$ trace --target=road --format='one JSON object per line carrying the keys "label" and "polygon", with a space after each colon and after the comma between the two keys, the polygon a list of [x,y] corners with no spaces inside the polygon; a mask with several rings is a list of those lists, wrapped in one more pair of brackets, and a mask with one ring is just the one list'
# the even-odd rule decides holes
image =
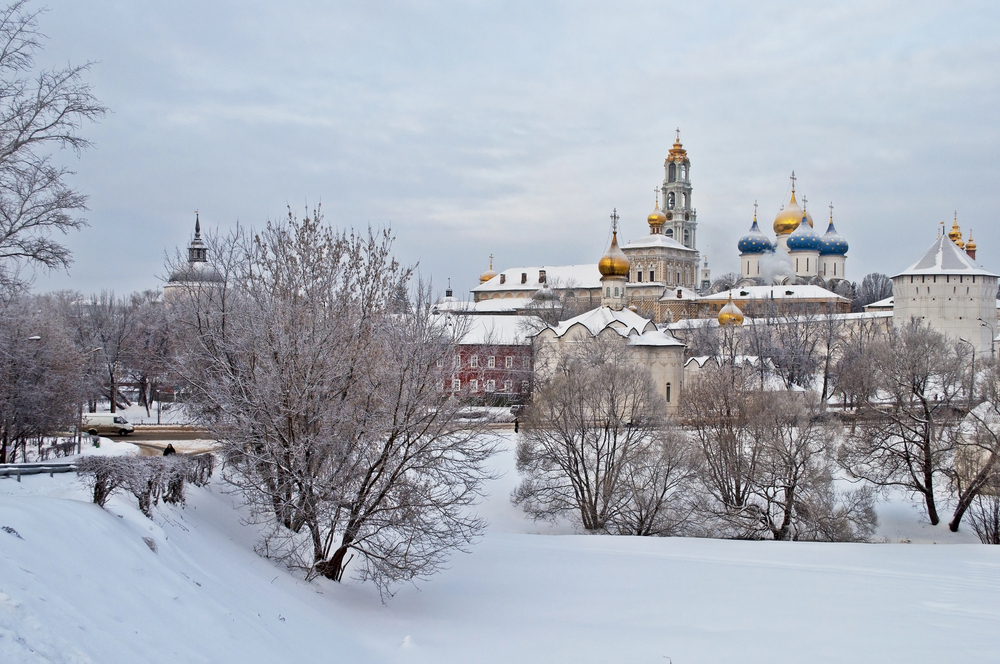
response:
{"label": "road", "polygon": [[172,444],[178,453],[191,454],[197,454],[210,451],[215,447],[215,442],[209,438],[207,432],[195,427],[185,426],[176,426],[136,425],[133,433],[125,437],[114,436],[113,439],[136,444],[140,449],[142,454],[148,456],[161,455],[167,444]]}

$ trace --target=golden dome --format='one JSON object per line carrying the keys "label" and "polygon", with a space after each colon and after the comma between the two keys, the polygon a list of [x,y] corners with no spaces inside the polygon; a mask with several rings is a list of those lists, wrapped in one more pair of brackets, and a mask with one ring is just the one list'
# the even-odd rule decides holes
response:
{"label": "golden dome", "polygon": [[963,249],[964,245],[960,228],[957,222],[957,212],[956,212],[953,223],[952,229],[948,232],[948,236],[955,244]]}
{"label": "golden dome", "polygon": [[732,294],[730,293],[728,303],[721,308],[718,317],[719,326],[736,325],[741,325],[744,319],[743,312],[732,302]]}
{"label": "golden dome", "polygon": [[600,260],[598,266],[600,272],[603,277],[626,277],[629,273],[630,265],[628,260],[625,255],[619,247],[617,241],[617,234],[615,230],[613,233],[612,243],[608,251]]}
{"label": "golden dome", "polygon": [[970,228],[970,234],[968,242],[965,245],[965,249],[968,251],[975,252],[977,247],[977,246],[972,236],[972,232]]}
{"label": "golden dome", "polygon": [[795,230],[801,223],[804,214],[802,209],[797,202],[795,196],[795,191],[793,187],[789,204],[782,209],[775,218],[773,225],[774,232],[778,235],[784,235],[789,234]]}
{"label": "golden dome", "polygon": [[491,253],[490,258],[490,264],[489,269],[480,276],[479,280],[481,284],[485,283],[493,278],[498,275],[493,269],[493,256]]}
{"label": "golden dome", "polygon": [[652,227],[662,227],[666,221],[666,216],[659,207],[658,197],[657,195],[654,211],[649,214],[647,218],[648,224]]}

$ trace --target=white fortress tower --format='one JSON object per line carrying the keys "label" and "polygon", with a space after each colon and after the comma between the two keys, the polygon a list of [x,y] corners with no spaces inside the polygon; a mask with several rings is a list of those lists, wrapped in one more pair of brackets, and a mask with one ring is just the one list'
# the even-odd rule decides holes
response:
{"label": "white fortress tower", "polygon": [[997,297],[998,277],[981,266],[974,260],[976,245],[970,238],[969,246],[963,243],[956,219],[952,230],[947,234],[942,231],[923,257],[907,269],[893,277],[893,319],[896,326],[904,325],[912,319],[923,320],[931,327],[955,340],[964,339],[973,344],[979,352],[990,352],[993,333],[997,324]]}

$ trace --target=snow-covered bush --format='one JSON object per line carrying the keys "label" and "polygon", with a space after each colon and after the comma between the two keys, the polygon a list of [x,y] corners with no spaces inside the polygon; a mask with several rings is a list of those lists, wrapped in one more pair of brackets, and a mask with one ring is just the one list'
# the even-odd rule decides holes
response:
{"label": "snow-covered bush", "polygon": [[140,510],[147,516],[151,516],[151,510],[162,499],[165,503],[180,504],[185,503],[184,490],[185,481],[202,487],[209,482],[214,466],[214,458],[210,453],[194,456],[173,455],[164,457],[112,457],[98,456],[84,457],[79,463],[79,471],[85,482],[92,487],[93,501],[103,507],[107,499],[115,492],[123,489],[129,491],[136,499]]}

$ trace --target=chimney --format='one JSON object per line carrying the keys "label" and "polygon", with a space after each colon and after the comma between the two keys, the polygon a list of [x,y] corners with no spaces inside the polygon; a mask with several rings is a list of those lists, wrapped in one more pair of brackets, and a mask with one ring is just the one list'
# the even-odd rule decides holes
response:
{"label": "chimney", "polygon": [[521,273],[521,284],[525,284],[527,281],[527,274],[525,273]]}
{"label": "chimney", "polygon": [[504,284],[506,275],[503,273],[501,273],[500,276],[500,284]]}
{"label": "chimney", "polygon": [[682,289],[678,289],[677,292],[677,298],[680,299],[682,298]]}
{"label": "chimney", "polygon": [[538,282],[544,284],[546,281],[546,270],[542,269],[540,271],[539,269],[539,273]]}

